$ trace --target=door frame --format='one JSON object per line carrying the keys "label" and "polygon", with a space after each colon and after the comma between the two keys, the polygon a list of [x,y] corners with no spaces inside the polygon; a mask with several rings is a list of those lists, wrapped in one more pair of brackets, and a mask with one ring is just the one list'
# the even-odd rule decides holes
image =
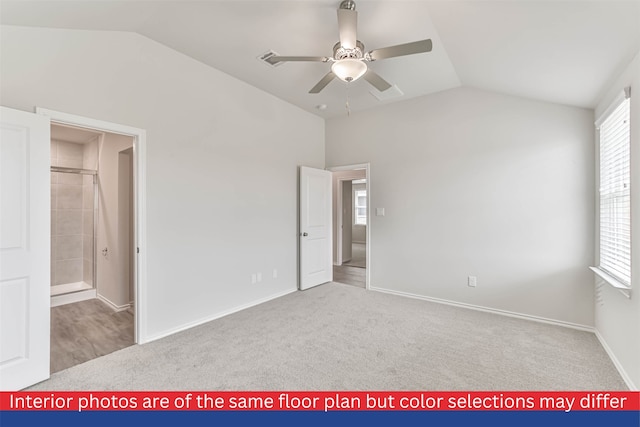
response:
{"label": "door frame", "polygon": [[[365,169],[365,177],[367,185],[367,219],[366,240],[365,249],[366,247],[365,289],[370,290],[371,252],[371,200],[370,163],[365,163],[328,167],[327,170],[333,172],[356,170],[361,169]],[[337,210],[336,221],[337,236],[336,249],[339,263],[341,264],[342,248],[341,250],[342,234],[342,185],[338,185],[337,191],[338,193],[334,199],[338,205],[333,206],[334,211]],[[343,180],[339,180],[341,183]]]}
{"label": "door frame", "polygon": [[134,265],[132,266],[135,270],[134,299],[134,339],[137,344],[142,344],[149,342],[146,323],[147,315],[147,273],[146,238],[147,232],[146,197],[146,131],[142,129],[52,110],[36,107],[36,114],[48,116],[52,124],[62,124],[110,133],[125,135],[133,138],[133,178],[135,245],[137,252]]}

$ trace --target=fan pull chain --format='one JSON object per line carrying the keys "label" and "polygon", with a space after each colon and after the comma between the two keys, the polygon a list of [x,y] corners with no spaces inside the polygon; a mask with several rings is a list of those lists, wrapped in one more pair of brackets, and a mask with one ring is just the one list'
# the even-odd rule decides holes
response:
{"label": "fan pull chain", "polygon": [[347,83],[346,94],[346,101],[345,106],[347,113],[347,117],[350,117],[351,109],[350,111],[349,97],[349,93],[350,83]]}

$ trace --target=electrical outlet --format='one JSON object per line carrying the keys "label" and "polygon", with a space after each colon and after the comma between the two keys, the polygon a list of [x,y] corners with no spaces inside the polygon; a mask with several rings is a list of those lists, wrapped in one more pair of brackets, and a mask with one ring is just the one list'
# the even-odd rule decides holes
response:
{"label": "electrical outlet", "polygon": [[468,276],[468,286],[471,287],[476,287],[477,285],[477,277],[475,276]]}
{"label": "electrical outlet", "polygon": [[278,270],[274,268],[273,271],[273,276],[272,274],[273,279],[277,279],[278,275]]}
{"label": "electrical outlet", "polygon": [[257,281],[259,284],[262,280],[262,274],[263,273],[259,272],[257,274]]}
{"label": "electrical outlet", "polygon": [[251,276],[251,284],[256,284],[257,282],[257,276],[254,272]]}

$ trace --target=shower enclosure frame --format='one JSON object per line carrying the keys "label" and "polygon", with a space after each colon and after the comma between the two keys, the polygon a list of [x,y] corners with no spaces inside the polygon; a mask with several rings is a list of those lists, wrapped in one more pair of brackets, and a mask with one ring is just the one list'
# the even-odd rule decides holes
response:
{"label": "shower enclosure frame", "polygon": [[61,299],[65,296],[82,292],[91,291],[97,294],[97,225],[98,217],[99,197],[97,185],[97,170],[56,166],[51,166],[49,170],[53,173],[68,173],[82,175],[88,175],[92,176],[93,194],[93,216],[92,239],[92,281],[90,289],[83,289],[73,290],[51,296],[54,298]]}

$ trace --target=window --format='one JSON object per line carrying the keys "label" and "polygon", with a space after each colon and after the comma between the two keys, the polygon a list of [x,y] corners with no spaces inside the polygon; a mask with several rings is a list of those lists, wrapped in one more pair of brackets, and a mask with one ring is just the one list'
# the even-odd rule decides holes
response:
{"label": "window", "polygon": [[599,125],[599,150],[600,154],[599,169],[599,230],[599,267],[593,270],[615,287],[623,289],[631,287],[631,230],[630,205],[631,201],[630,180],[630,104],[627,89],[625,99],[610,112]]}
{"label": "window", "polygon": [[367,197],[366,190],[355,190],[354,207],[354,223],[357,225],[366,225],[367,215]]}

